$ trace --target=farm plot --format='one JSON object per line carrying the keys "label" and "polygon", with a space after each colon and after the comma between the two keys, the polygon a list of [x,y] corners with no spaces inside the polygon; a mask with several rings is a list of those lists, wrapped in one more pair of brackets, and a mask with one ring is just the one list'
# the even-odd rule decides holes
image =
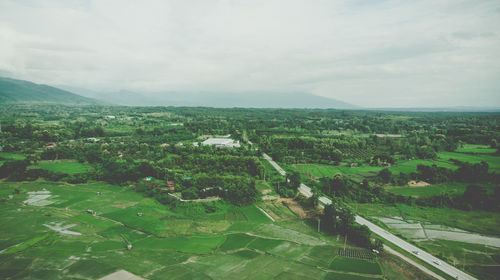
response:
{"label": "farm plot", "polygon": [[464,153],[468,153],[487,154],[491,154],[496,152],[498,150],[491,147],[487,145],[470,144],[466,144],[462,146],[464,147],[460,147],[456,149],[456,152]]}
{"label": "farm plot", "polygon": [[0,160],[23,160],[27,157],[21,154],[5,152],[0,152]]}
{"label": "farm plot", "polygon": [[401,187],[387,188],[388,191],[397,194],[408,196],[432,196],[439,195],[445,193],[452,195],[462,195],[467,188],[467,184],[461,183],[443,183],[441,184],[435,184],[427,186],[421,187]]}
{"label": "farm plot", "polygon": [[246,246],[255,239],[255,238],[256,237],[245,234],[240,233],[238,234],[231,234],[226,236],[226,239],[219,248],[220,249],[226,251],[230,251],[248,247]]}
{"label": "farm plot", "polygon": [[471,154],[451,152],[439,152],[438,155],[441,161],[448,161],[451,159],[455,159],[463,162],[474,163],[478,163],[482,161],[487,162],[489,166],[490,172],[500,173],[500,156],[489,155],[485,154]]}
{"label": "farm plot", "polygon": [[337,271],[354,272],[366,274],[381,275],[382,273],[379,264],[376,262],[366,260],[349,258],[340,257],[336,257],[330,265],[330,268]]}
{"label": "farm plot", "polygon": [[279,201],[271,201],[263,203],[259,203],[258,206],[262,209],[268,214],[276,221],[282,221],[284,220],[297,218],[297,216],[286,206],[285,206],[281,200],[277,200]]}
{"label": "farm plot", "polygon": [[382,279],[378,277],[371,277],[358,275],[339,273],[333,272],[329,272],[324,279],[327,280],[371,280]]}
{"label": "farm plot", "polygon": [[37,165],[36,166],[32,166],[29,168],[39,168],[50,171],[54,172],[58,172],[71,175],[76,174],[84,174],[90,171],[90,166],[74,161],[39,161]]}
{"label": "farm plot", "polygon": [[350,258],[354,258],[370,260],[374,260],[375,256],[371,251],[367,250],[356,249],[348,248],[339,248],[338,253],[339,256]]}
{"label": "farm plot", "polygon": [[[126,187],[113,186],[103,183],[92,183],[75,185],[38,180],[34,182],[0,182],[2,196],[14,193],[15,187],[21,191],[11,199],[7,199],[1,204],[0,219],[0,274],[0,278],[69,279],[96,279],[122,269],[146,279],[226,278],[235,279],[275,278],[280,279],[307,279],[324,278],[331,260],[335,257],[338,247],[324,246],[330,241],[308,225],[306,220],[292,219],[273,223],[254,206],[238,207],[220,202],[210,205],[218,210],[213,213],[207,213],[201,204],[184,205],[171,209]],[[37,205],[23,204],[30,197],[30,193],[49,195],[53,203]],[[289,211],[284,205],[278,205],[278,210]],[[98,215],[91,214],[86,211],[91,210]],[[129,251],[126,245],[133,245]],[[312,261],[302,261],[308,258]]]}

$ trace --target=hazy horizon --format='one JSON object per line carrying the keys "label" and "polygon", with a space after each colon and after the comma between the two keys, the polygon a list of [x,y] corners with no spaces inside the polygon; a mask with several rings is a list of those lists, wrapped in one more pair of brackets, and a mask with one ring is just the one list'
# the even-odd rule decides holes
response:
{"label": "hazy horizon", "polygon": [[368,108],[383,108],[448,107],[455,106],[500,107],[500,34],[497,30],[500,25],[500,1],[421,1],[416,3],[393,1],[148,1],[136,5],[122,1],[0,1],[0,75],[60,87],[80,88],[101,93],[125,91],[150,94],[160,92],[220,92],[241,95],[251,92],[286,93],[305,93],[335,99]]}

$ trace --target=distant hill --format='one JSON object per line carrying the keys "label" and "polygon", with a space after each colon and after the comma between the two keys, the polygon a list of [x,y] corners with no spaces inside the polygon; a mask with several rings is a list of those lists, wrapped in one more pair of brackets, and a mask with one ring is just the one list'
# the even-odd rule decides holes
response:
{"label": "distant hill", "polygon": [[305,93],[281,93],[259,92],[240,92],[236,93],[226,92],[169,92],[141,93],[126,91],[103,93],[76,88],[66,87],[67,89],[87,97],[99,99],[114,104],[133,106],[192,106],[221,107],[225,108],[230,107],[265,108],[325,108],[348,109],[360,109],[360,107],[334,99],[314,95]]}
{"label": "distant hill", "polygon": [[0,104],[7,103],[49,103],[72,104],[79,104],[84,105],[95,104],[99,104],[100,102],[94,99],[85,97],[57,88],[46,85],[37,84],[22,80],[0,77]]}

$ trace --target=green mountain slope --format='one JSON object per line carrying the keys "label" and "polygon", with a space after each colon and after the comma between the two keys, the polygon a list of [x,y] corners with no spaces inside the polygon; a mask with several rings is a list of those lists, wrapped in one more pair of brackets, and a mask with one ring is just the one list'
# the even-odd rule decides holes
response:
{"label": "green mountain slope", "polygon": [[0,104],[5,103],[51,103],[74,104],[96,104],[100,103],[99,101],[85,97],[63,90],[50,86],[37,84],[26,81],[0,77]]}

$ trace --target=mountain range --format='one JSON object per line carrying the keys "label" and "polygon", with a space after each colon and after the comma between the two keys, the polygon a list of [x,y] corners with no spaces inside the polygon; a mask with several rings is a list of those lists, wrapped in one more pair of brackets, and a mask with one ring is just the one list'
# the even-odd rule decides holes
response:
{"label": "mountain range", "polygon": [[27,81],[8,78],[0,77],[0,104],[5,103],[47,103],[70,104],[79,104],[83,105],[98,104],[102,102],[75,94],[68,91],[46,85],[38,84]]}
{"label": "mountain range", "polygon": [[360,107],[338,100],[299,92],[281,93],[259,92],[188,92],[176,92],[172,91],[160,92],[133,92],[129,91],[105,92],[99,92],[68,86],[61,86],[55,87],[22,80],[0,77],[0,103],[50,103],[92,105],[97,104],[136,106],[198,106],[227,108],[232,107],[271,108],[324,108],[347,109],[355,109]]}

